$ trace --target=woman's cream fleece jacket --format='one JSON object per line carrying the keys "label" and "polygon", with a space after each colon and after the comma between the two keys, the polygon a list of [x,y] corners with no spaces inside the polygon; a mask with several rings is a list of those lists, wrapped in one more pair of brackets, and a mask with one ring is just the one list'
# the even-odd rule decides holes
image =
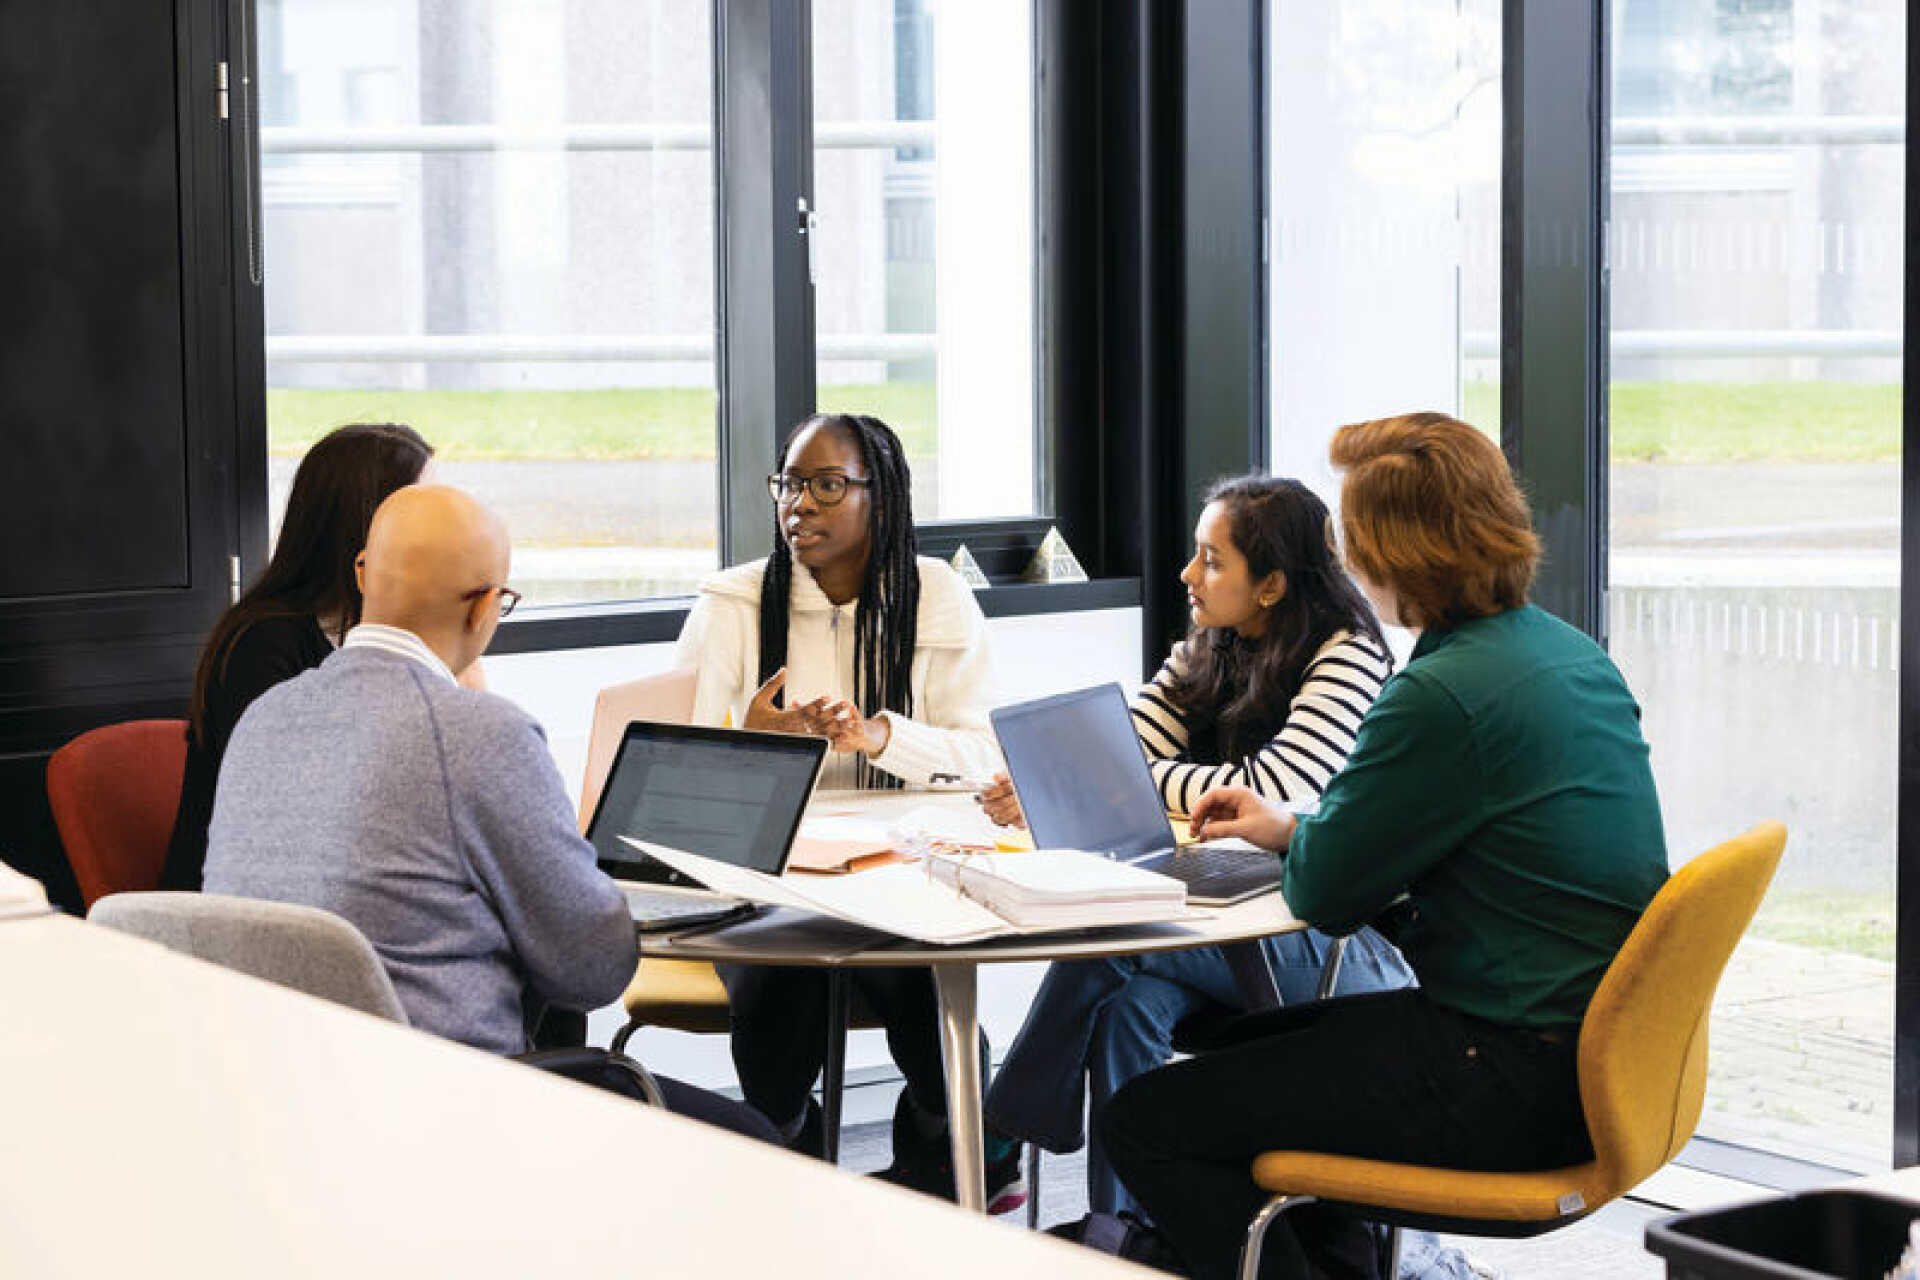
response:
{"label": "woman's cream fleece jacket", "polygon": [[[911,678],[913,717],[883,711],[891,726],[888,746],[870,762],[908,783],[922,786],[937,772],[981,780],[1004,766],[987,716],[993,704],[993,673],[986,622],[970,590],[949,565],[923,556],[917,560],[921,588]],[[758,623],[764,559],[726,569],[705,581],[677,642],[676,665],[699,669],[694,719],[695,723],[744,725],[748,703],[758,689]],[[804,565],[795,564],[791,585],[786,688],[787,706],[822,696],[853,700],[854,603],[834,607]],[[819,781],[822,788],[855,786],[855,755],[834,754]]]}

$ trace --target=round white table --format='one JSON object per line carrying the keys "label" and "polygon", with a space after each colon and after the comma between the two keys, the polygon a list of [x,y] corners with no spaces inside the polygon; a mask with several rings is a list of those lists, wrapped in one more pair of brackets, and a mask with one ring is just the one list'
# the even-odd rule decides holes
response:
{"label": "round white table", "polygon": [[[1019,936],[953,946],[931,946],[784,909],[722,929],[641,936],[641,955],[719,963],[852,969],[927,965],[933,970],[937,995],[957,1196],[960,1206],[983,1213],[985,1202],[976,978],[979,964],[1104,958],[1240,942],[1306,928],[1293,917],[1279,893],[1273,892],[1227,908],[1207,909],[1203,916],[1174,923],[1112,927],[1064,934]],[[895,792],[889,804],[903,804]]]}

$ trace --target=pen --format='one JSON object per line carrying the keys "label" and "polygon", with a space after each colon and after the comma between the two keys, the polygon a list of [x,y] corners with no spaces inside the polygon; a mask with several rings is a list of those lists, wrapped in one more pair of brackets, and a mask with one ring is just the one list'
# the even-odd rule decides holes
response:
{"label": "pen", "polygon": [[942,772],[933,772],[928,775],[929,785],[947,785],[971,790],[977,793],[993,785],[993,781],[970,778],[960,773]]}

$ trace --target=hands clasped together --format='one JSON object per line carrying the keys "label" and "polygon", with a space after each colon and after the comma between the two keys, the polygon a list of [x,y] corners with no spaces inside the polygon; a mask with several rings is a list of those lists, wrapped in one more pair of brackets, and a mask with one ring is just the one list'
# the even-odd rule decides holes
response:
{"label": "hands clasped together", "polygon": [[827,737],[833,752],[862,752],[871,757],[883,753],[890,739],[891,727],[885,716],[865,717],[849,700],[820,697],[797,706],[783,707],[776,705],[776,700],[785,683],[787,670],[782,666],[761,686],[749,703],[744,728]]}

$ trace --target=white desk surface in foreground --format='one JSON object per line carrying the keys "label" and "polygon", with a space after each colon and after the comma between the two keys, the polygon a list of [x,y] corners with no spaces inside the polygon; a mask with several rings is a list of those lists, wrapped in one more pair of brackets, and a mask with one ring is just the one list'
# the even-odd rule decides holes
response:
{"label": "white desk surface in foreground", "polygon": [[848,1280],[912,1276],[1101,1277],[1143,1273],[1074,1246],[971,1217],[945,1205],[248,978],[65,917],[12,922],[0,938],[0,1273],[9,1277],[136,1276],[770,1276]]}

